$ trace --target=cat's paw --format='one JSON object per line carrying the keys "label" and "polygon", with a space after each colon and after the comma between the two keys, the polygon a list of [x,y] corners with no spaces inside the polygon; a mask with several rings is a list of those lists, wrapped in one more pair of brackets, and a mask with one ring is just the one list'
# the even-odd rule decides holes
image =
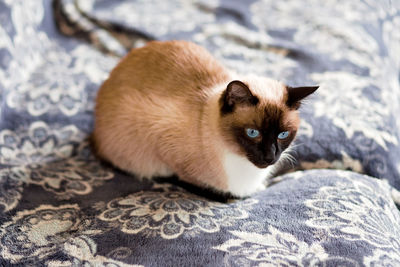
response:
{"label": "cat's paw", "polygon": [[267,187],[265,186],[267,185],[261,184],[255,189],[255,193],[256,193],[266,190]]}

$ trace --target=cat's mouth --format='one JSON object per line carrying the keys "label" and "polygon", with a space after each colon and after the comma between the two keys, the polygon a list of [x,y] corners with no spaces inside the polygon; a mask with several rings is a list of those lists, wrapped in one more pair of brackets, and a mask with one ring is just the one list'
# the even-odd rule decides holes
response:
{"label": "cat's mouth", "polygon": [[250,158],[250,160],[256,167],[261,168],[267,168],[267,167],[272,165],[276,163],[278,161],[279,157],[276,158],[272,160],[264,160],[260,161],[252,160]]}
{"label": "cat's mouth", "polygon": [[256,167],[261,168],[266,168],[274,163],[267,164],[269,163],[259,163],[254,165],[256,165]]}

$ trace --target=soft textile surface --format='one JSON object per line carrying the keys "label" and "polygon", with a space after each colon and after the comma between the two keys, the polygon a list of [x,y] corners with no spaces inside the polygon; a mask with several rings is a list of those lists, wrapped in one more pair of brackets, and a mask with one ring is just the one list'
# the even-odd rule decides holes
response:
{"label": "soft textile surface", "polygon": [[[54,1],[55,17],[50,1],[1,0],[0,5],[0,249],[0,265],[73,266],[86,264],[94,266],[261,266],[265,264],[299,266],[372,266],[400,265],[400,214],[393,200],[400,201],[400,156],[399,88],[400,50],[400,9],[398,1],[272,1],[268,0],[250,1],[74,1]],[[292,85],[321,84],[318,94],[304,104],[302,128],[294,148],[301,169],[321,167],[352,170],[315,170],[299,171],[274,178],[275,184],[247,199],[223,202],[175,184],[141,180],[100,163],[93,155],[87,140],[93,125],[94,97],[99,86],[125,50],[151,38],[191,40],[205,46],[228,67],[244,72],[251,72],[276,78]],[[69,37],[60,34],[56,28],[56,22],[60,30]]]}
{"label": "soft textile surface", "polygon": [[[290,85],[320,85],[317,95],[302,110],[304,121],[293,153],[298,159],[298,167],[303,169],[318,168],[332,168],[349,169],[376,177],[388,179],[393,186],[400,189],[400,115],[400,88],[399,84],[400,56],[400,1],[375,0],[331,0],[322,2],[315,0],[296,0],[282,1],[260,0],[256,1],[196,1],[189,3],[182,1],[118,1],[94,1],[91,5],[84,1],[77,1],[77,7],[84,11],[86,15],[99,21],[118,23],[128,29],[154,35],[160,40],[181,39],[194,41],[206,47],[227,66],[240,72],[254,73],[278,79]],[[63,6],[68,17],[83,29],[90,30],[90,37],[94,43],[118,54],[124,53],[123,45],[128,42],[119,42],[104,30],[82,17],[78,19],[70,0],[65,0]]]}

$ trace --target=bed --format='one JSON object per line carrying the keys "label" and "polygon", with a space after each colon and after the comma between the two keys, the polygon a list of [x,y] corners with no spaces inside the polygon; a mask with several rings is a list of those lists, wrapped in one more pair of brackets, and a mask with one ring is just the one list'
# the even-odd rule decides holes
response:
{"label": "bed", "polygon": [[[0,7],[0,266],[311,266],[400,266],[400,93],[400,2],[387,0],[274,1],[270,0],[232,1],[218,0],[166,1],[2,0]],[[226,66],[235,70],[272,77],[294,86],[320,84],[318,92],[301,107],[302,124],[294,148],[295,164],[282,165],[275,175],[266,181],[267,188],[245,199],[225,199],[179,183],[174,178],[154,181],[139,179],[98,160],[91,149],[89,138],[93,125],[94,101],[98,88],[118,61],[129,49],[140,46],[153,39],[162,40],[180,39],[193,41],[205,47]]]}

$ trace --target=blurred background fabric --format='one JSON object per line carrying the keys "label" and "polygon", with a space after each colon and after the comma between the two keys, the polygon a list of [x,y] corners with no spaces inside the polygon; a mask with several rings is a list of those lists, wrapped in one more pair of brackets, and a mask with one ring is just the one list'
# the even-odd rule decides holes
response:
{"label": "blurred background fabric", "polygon": [[[392,0],[302,0],[277,1],[267,0],[236,1],[214,0],[129,1],[85,0],[0,0],[0,265],[97,266],[276,266],[372,266],[400,265],[400,115],[400,2]],[[142,180],[100,162],[93,154],[88,139],[93,126],[93,111],[96,92],[120,58],[130,50],[152,40],[166,40],[181,39],[195,42],[205,47],[227,67],[242,73],[252,73],[280,80],[292,86],[321,85],[317,94],[305,102],[301,108],[302,124],[291,154],[297,158],[296,164],[282,162],[277,170],[279,175],[268,180],[269,187],[249,198],[224,200],[213,198],[199,189],[187,187],[172,181],[165,182]]]}

